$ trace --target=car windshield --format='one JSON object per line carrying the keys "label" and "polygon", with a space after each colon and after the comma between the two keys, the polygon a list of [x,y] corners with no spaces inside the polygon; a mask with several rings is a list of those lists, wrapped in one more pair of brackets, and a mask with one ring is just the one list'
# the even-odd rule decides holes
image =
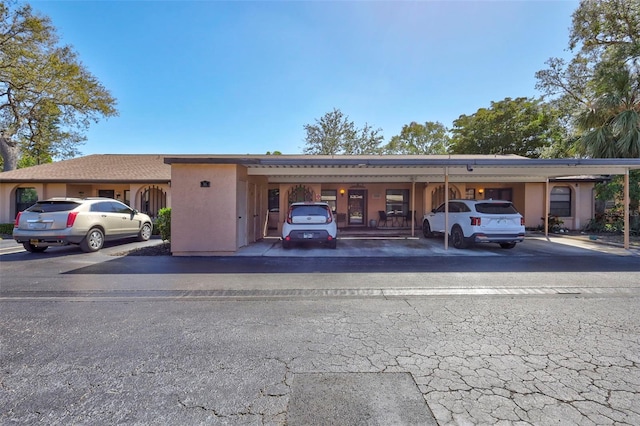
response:
{"label": "car windshield", "polygon": [[68,201],[40,201],[25,210],[29,212],[42,213],[55,212],[68,211],[72,210],[77,207],[79,203]]}
{"label": "car windshield", "polygon": [[479,203],[475,205],[477,212],[485,214],[494,214],[498,215],[509,214],[517,214],[518,212],[511,202],[507,202],[501,203],[497,203]]}
{"label": "car windshield", "polygon": [[291,216],[318,216],[329,217],[329,212],[326,206],[311,205],[305,206],[294,206],[291,211]]}

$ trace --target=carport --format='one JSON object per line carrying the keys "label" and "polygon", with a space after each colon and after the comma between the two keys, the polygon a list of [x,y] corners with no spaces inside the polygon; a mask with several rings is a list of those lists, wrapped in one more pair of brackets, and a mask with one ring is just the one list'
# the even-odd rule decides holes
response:
{"label": "carport", "polygon": [[[427,156],[375,156],[371,155],[351,156],[246,155],[223,155],[215,156],[166,157],[164,162],[172,165],[172,184],[176,183],[173,165],[237,166],[249,177],[265,179],[270,183],[341,183],[412,182],[411,202],[415,203],[415,183],[440,183],[445,185],[445,204],[448,200],[450,183],[501,181],[545,183],[545,233],[548,232],[549,200],[549,179],[574,177],[579,176],[624,175],[624,204],[625,208],[624,247],[629,249],[629,171],[640,169],[640,159],[532,159],[516,156],[457,155]],[[239,211],[236,216],[241,217],[247,213]],[[444,238],[444,245],[448,248],[448,239]],[[410,232],[415,236],[414,223]],[[410,208],[415,211],[415,204]]]}

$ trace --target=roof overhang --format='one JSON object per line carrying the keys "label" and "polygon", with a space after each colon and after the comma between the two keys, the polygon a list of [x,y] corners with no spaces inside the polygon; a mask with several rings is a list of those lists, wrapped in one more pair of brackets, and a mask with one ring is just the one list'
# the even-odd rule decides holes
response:
{"label": "roof overhang", "polygon": [[213,156],[165,157],[165,164],[232,164],[246,166],[248,175],[257,176],[266,176],[271,183],[352,182],[443,182],[447,175],[450,182],[479,182],[508,180],[512,182],[544,182],[549,179],[583,176],[606,175],[620,175],[632,170],[640,169],[640,159],[531,159],[513,156],[377,156],[230,156]]}

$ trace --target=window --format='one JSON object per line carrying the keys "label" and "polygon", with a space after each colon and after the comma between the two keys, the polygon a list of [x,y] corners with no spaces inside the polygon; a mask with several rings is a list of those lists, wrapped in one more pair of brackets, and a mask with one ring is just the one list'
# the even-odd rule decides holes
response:
{"label": "window", "polygon": [[387,214],[407,214],[409,210],[409,189],[388,189],[386,192],[386,210]]}
{"label": "window", "polygon": [[278,188],[274,189],[269,189],[268,192],[268,210],[271,212],[278,212],[279,210],[280,197]]}
{"label": "window", "polygon": [[36,203],[38,199],[37,191],[33,188],[17,188],[15,193],[16,197],[16,214],[26,209]]}
{"label": "window", "polygon": [[572,217],[571,204],[571,188],[567,186],[556,186],[552,188],[550,196],[550,215],[554,216],[563,217]]}
{"label": "window", "polygon": [[475,199],[475,191],[477,191],[473,188],[469,188],[471,189],[466,189],[465,196],[466,199],[470,199],[471,200]]}
{"label": "window", "polygon": [[485,194],[484,199],[486,199],[512,201],[512,192],[513,194],[512,188],[485,188]]}
{"label": "window", "polygon": [[337,196],[337,191],[335,190],[322,190],[321,193],[321,201],[326,202],[330,206],[332,211],[335,213],[337,208],[336,204]]}

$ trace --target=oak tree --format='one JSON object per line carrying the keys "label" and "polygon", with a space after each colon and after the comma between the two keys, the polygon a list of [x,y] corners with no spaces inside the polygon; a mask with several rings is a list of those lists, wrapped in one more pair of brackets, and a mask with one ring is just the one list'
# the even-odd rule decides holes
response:
{"label": "oak tree", "polygon": [[16,169],[21,155],[35,163],[51,161],[53,157],[66,158],[78,155],[78,145],[84,141],[83,131],[100,118],[117,115],[115,98],[86,68],[80,61],[75,51],[69,45],[60,45],[56,30],[49,18],[35,13],[29,5],[15,6],[12,2],[0,1],[0,151],[5,171]]}

